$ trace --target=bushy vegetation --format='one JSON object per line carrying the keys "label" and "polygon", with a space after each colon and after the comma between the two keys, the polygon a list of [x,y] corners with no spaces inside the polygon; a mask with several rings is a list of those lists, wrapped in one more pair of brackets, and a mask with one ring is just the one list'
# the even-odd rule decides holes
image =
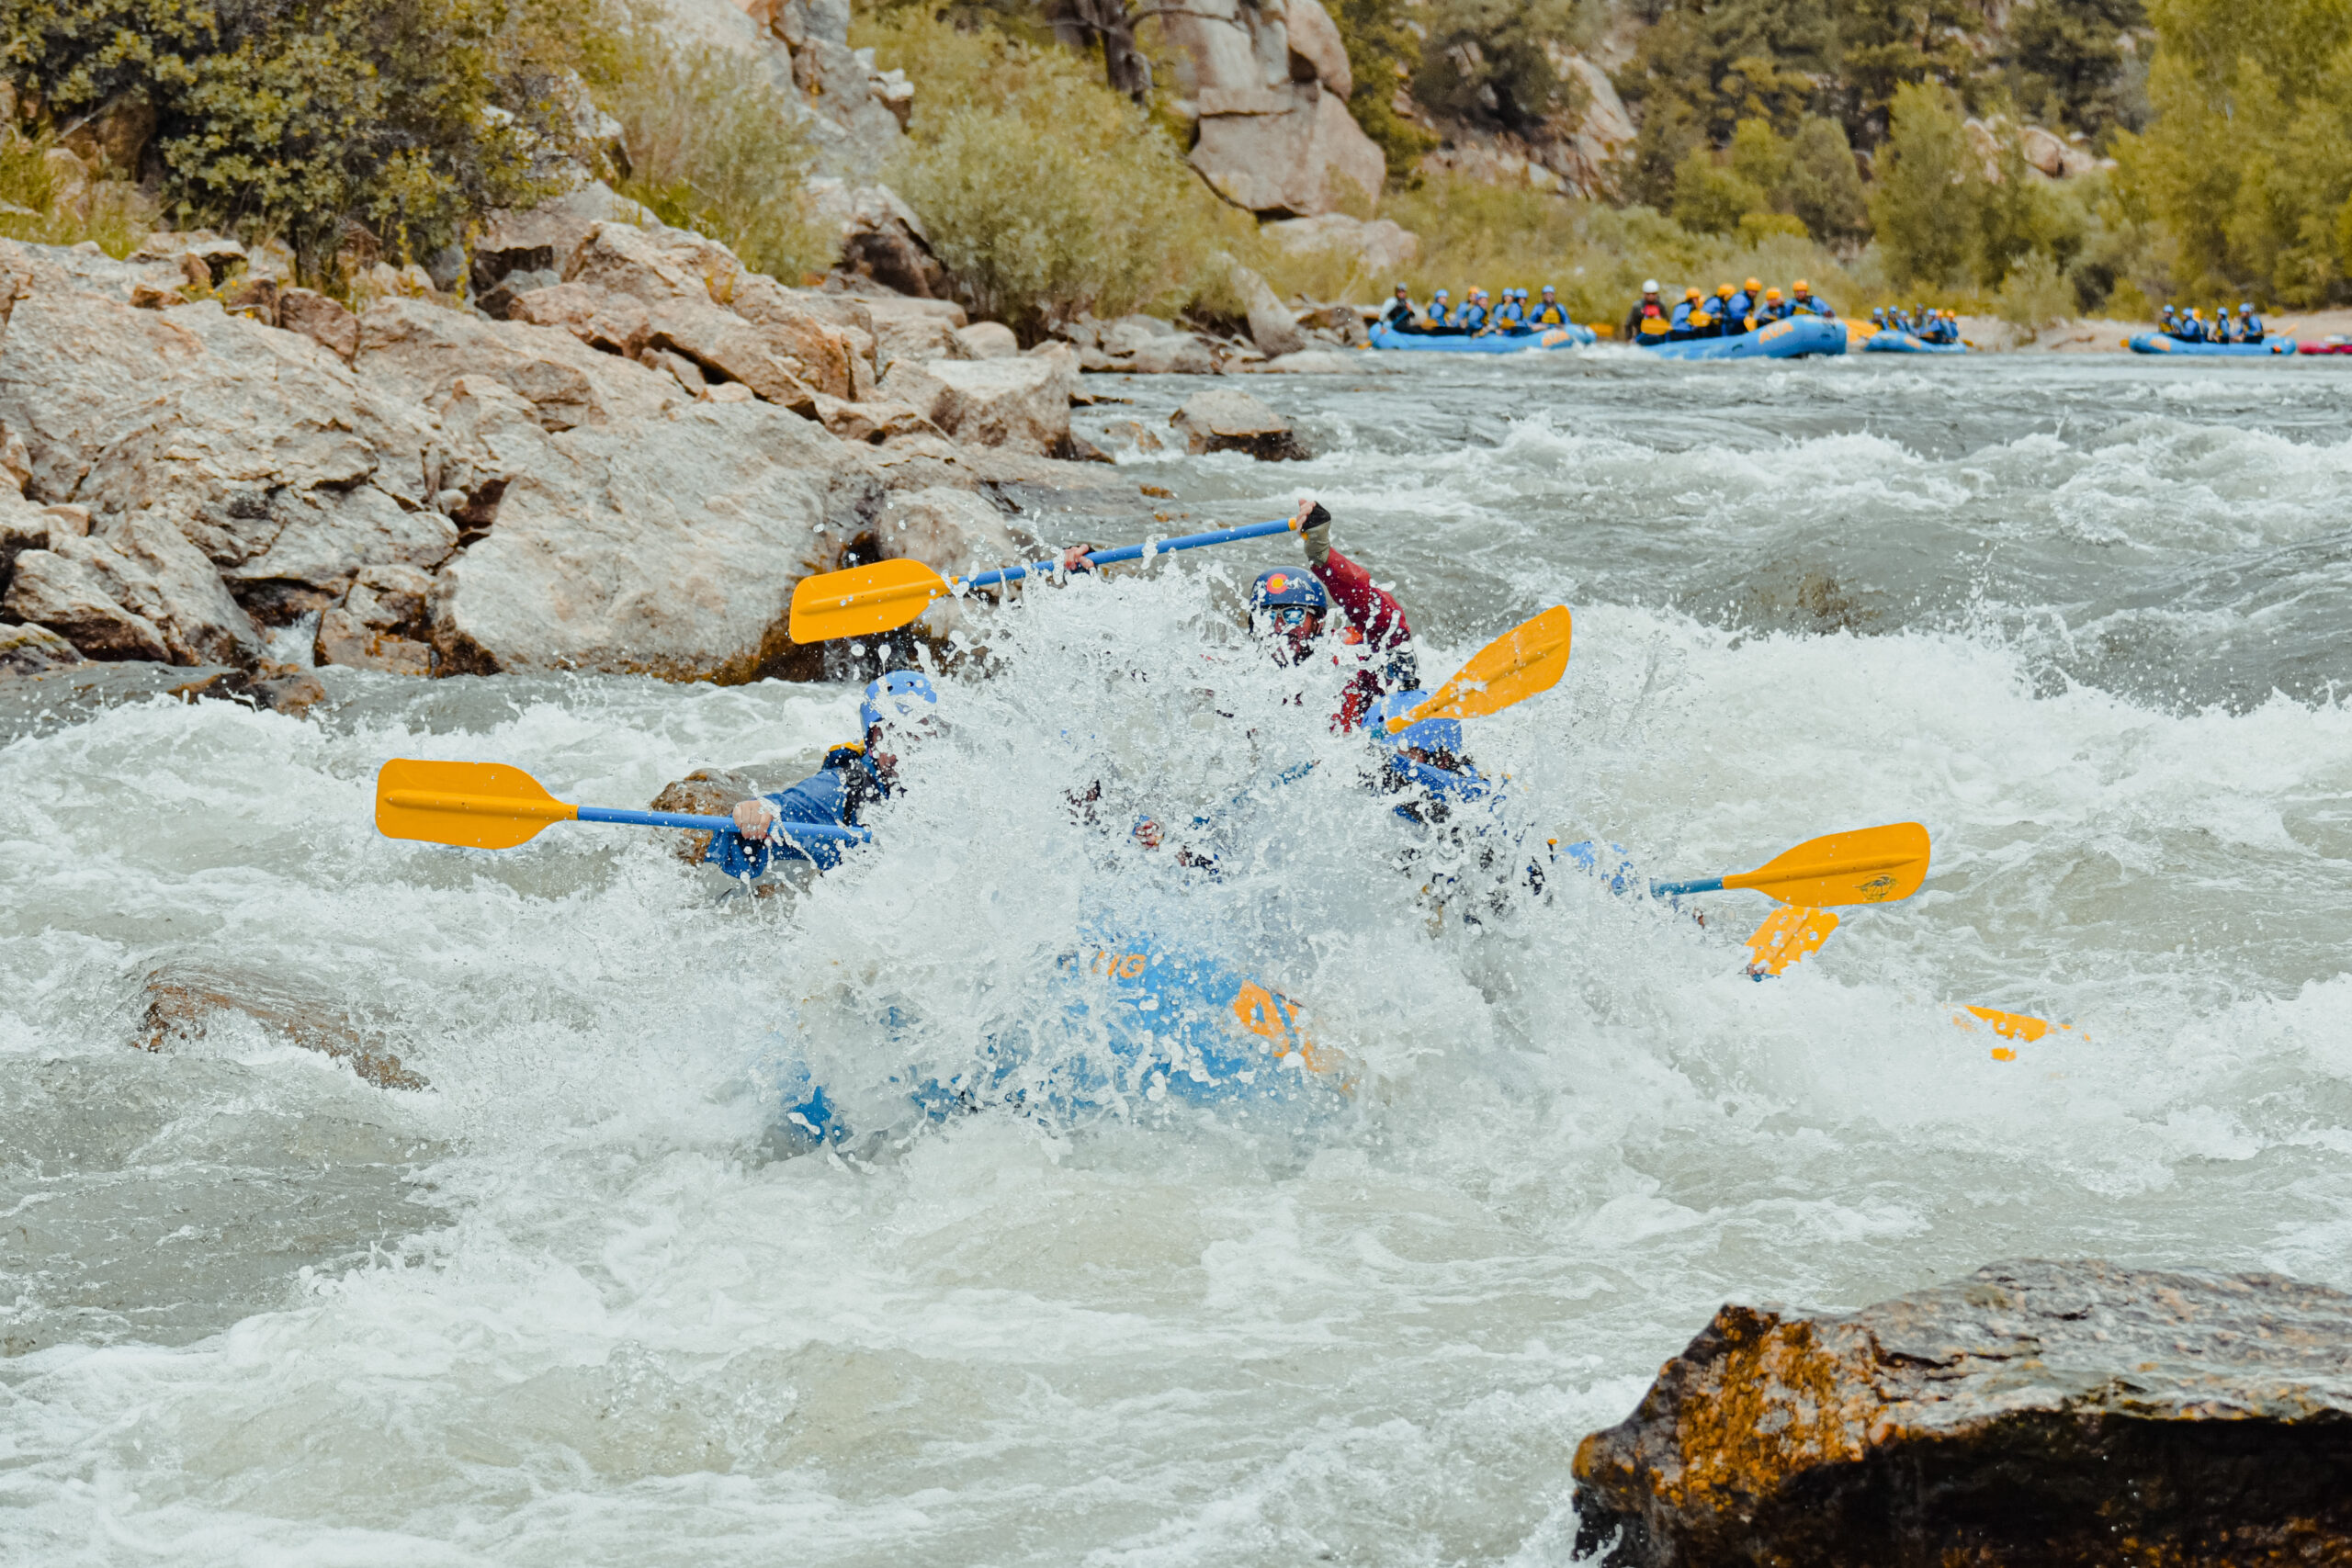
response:
{"label": "bushy vegetation", "polygon": [[613,170],[616,186],[671,225],[698,231],[725,243],[754,269],[793,282],[827,269],[838,257],[838,239],[810,220],[803,191],[815,158],[796,108],[756,62],[723,50],[678,46],[668,40],[656,14],[623,9],[581,54],[596,101],[622,125],[627,168]]}
{"label": "bushy vegetation", "polygon": [[1425,10],[1428,30],[1412,84],[1415,99],[1442,113],[1516,131],[1532,130],[1555,115],[1581,109],[1582,87],[1563,76],[1553,62],[1554,51],[1577,45],[1590,29],[1578,0],[1434,0]]}
{"label": "bushy vegetation", "polygon": [[99,177],[51,135],[28,136],[10,127],[0,127],[0,237],[45,244],[72,245],[92,241],[117,259],[130,254],[156,224],[154,204],[137,185],[126,179]]}
{"label": "bushy vegetation", "polygon": [[966,33],[913,7],[862,22],[855,39],[876,49],[876,61],[922,83],[905,148],[888,175],[925,222],[933,250],[975,308],[1032,338],[1048,323],[1088,311],[1105,316],[1140,310],[1168,313],[1193,303],[1228,304],[1225,245],[1245,243],[1253,225],[1213,197],[1186,165],[1182,151],[1148,112],[1107,87],[1078,55],[982,28]]}
{"label": "bushy vegetation", "polygon": [[1332,0],[1326,7],[1339,30],[1347,52],[1353,89],[1348,105],[1351,117],[1383,152],[1391,181],[1409,182],[1419,158],[1438,145],[1439,139],[1395,108],[1397,90],[1409,85],[1423,58],[1421,33],[1425,28],[1408,0]]}
{"label": "bushy vegetation", "polygon": [[526,205],[548,191],[551,159],[570,145],[561,79],[547,66],[537,20],[515,0],[287,0],[205,5],[204,0],[0,0],[0,66],[50,121],[111,110],[154,117],[147,154],[174,221],[283,236],[305,276],[318,276],[353,223],[363,225],[396,254],[421,259],[457,240],[468,217],[490,206]]}
{"label": "bushy vegetation", "polygon": [[2154,219],[2169,236],[2171,282],[2192,302],[2215,303],[2248,293],[2303,308],[2352,297],[2352,0],[2272,0],[2256,7],[2214,0],[2154,0],[2150,11],[2160,39],[2147,84],[2158,117],[2142,136],[2121,138],[2118,149],[2129,212]]}

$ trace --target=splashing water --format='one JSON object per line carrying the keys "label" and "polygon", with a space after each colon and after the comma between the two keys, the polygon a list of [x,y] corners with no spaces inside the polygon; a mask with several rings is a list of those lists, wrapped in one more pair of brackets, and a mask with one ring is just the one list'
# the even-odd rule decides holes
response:
{"label": "splashing water", "polygon": [[[1504,870],[1438,906],[1423,888],[1461,865],[1361,784],[1366,754],[1235,629],[1239,592],[1282,540],[1033,595],[976,626],[993,675],[942,681],[949,723],[872,818],[878,842],[836,872],[756,899],[677,861],[664,834],[564,826],[500,855],[384,840],[370,826],[372,774],[392,754],[514,761],[566,799],[632,807],[697,764],[787,783],[854,728],[855,694],[837,687],[675,688],[619,680],[347,678],[324,722],[164,702],[34,725],[0,752],[0,1557],[24,1562],[1531,1563],[1569,1556],[1568,1457],[1727,1296],[1855,1304],[2020,1253],[2263,1268],[2352,1283],[2352,1008],[2348,901],[2345,381],[2312,368],[2004,362],[1666,368],[1607,353],[1539,366],[1450,366],[1276,392],[1324,456],[1301,466],[1125,455],[1123,474],[1176,490],[1193,525],[1272,516],[1311,490],[1340,517],[1335,538],[1407,601],[1432,685],[1498,630],[1556,601],[1577,610],[1576,656],[1555,692],[1470,728],[1518,845],[1599,837],[1662,875],[1742,869],[1833,828],[1917,818],[1935,836],[1928,886],[1905,905],[1853,911],[1825,950],[1767,986],[1741,976],[1755,895],[1703,899],[1708,923],[1560,874],[1534,898]],[[1213,952],[1299,1000],[1360,1076],[1342,1105],[1288,1116],[1142,1101],[895,1122],[905,1086],[1018,1040],[1039,1073],[1093,1043],[1056,998],[1057,964],[1111,920]],[[154,1055],[129,1049],[149,971],[187,958],[302,982],[389,1038],[430,1090],[380,1092],[322,1057],[226,1024]],[[884,1138],[842,1154],[778,1158],[763,1062],[781,1043]],[[2004,1063],[1948,1019],[1964,1000],[2075,1023]],[[1192,389],[1162,379],[1125,387],[1148,423]],[[1177,841],[1217,854],[1215,878],[1176,865]],[[1138,813],[1170,828],[1156,852],[1126,834]]]}

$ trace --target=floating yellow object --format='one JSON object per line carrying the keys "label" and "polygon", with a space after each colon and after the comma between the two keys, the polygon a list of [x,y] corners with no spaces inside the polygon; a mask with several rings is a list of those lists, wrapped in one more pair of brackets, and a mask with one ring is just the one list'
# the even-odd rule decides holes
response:
{"label": "floating yellow object", "polygon": [[[1956,1025],[1973,1032],[1979,1020],[1990,1026],[1995,1033],[2002,1038],[2031,1043],[2054,1032],[2073,1033],[2072,1026],[2053,1023],[2033,1016],[1968,1004],[1951,1019]],[[1990,1054],[1995,1060],[2014,1061],[2018,1054],[2012,1047],[1995,1045]]]}
{"label": "floating yellow object", "polygon": [[1715,877],[1652,883],[1654,897],[1749,889],[1760,891],[1784,903],[1815,908],[1840,905],[1889,903],[1907,897],[1922,885],[1928,867],[1931,842],[1925,826],[1915,822],[1892,824],[1822,836],[1790,850],[1758,870]]}
{"label": "floating yellow object", "polygon": [[1838,915],[1831,910],[1785,904],[1770,914],[1747,942],[1752,955],[1750,973],[1776,976],[1818,949],[1841,922]]}

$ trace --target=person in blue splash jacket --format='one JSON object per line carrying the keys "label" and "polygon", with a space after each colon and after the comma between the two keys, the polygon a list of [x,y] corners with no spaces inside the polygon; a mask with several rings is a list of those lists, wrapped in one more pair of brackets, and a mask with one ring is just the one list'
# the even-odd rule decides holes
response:
{"label": "person in blue splash jacket", "polygon": [[840,863],[845,843],[830,838],[797,842],[789,830],[794,823],[858,827],[863,810],[875,800],[888,797],[898,786],[898,750],[933,730],[937,695],[927,676],[898,671],[868,684],[859,712],[865,726],[863,741],[841,743],[829,750],[817,773],[784,790],[738,803],[732,810],[734,830],[715,832],[704,859],[734,877],[761,877],[775,860],[797,857],[826,870]]}

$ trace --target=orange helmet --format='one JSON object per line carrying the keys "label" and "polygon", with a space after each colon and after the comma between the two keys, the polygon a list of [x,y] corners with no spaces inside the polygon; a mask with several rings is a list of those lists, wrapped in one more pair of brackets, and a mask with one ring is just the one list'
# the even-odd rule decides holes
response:
{"label": "orange helmet", "polygon": [[1796,294],[1802,295],[1810,291],[1806,280],[1801,278],[1794,281],[1792,285],[1792,291]]}
{"label": "orange helmet", "polygon": [[1781,290],[1775,288],[1765,289],[1764,297],[1767,301],[1779,301],[1781,298]]}
{"label": "orange helmet", "polygon": [[1726,282],[1718,285],[1716,291],[1717,297],[1727,299],[1735,291],[1732,284]]}
{"label": "orange helmet", "polygon": [[1744,288],[1752,294],[1760,287],[1759,279],[1752,276],[1745,280]]}

